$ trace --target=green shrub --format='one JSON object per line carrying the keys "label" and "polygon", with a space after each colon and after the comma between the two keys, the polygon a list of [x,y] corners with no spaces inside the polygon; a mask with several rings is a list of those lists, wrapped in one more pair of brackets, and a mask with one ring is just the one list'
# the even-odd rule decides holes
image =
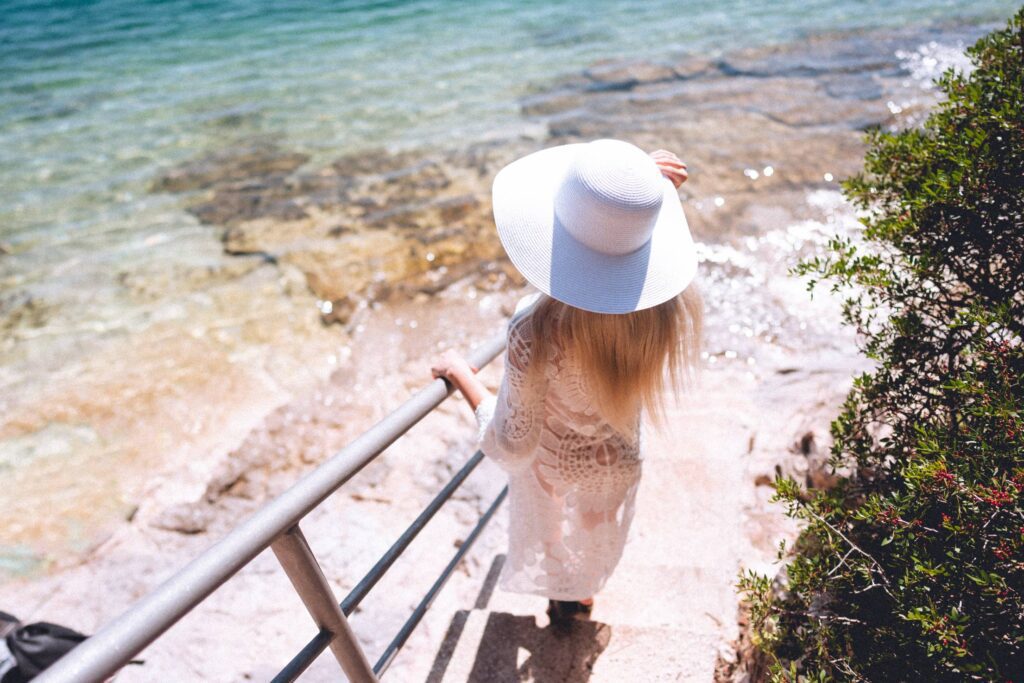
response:
{"label": "green shrub", "polygon": [[1024,12],[1022,8],[1003,29],[984,38],[967,51],[975,68],[967,74],[947,72],[936,83],[946,96],[920,129],[870,133],[864,172],[844,183],[844,194],[865,214],[862,243],[839,237],[830,243],[827,256],[802,263],[796,271],[831,283],[834,291],[857,292],[844,302],[844,318],[860,332],[865,354],[876,362],[873,370],[859,377],[833,425],[832,465],[845,474],[831,491],[801,490],[793,480],[777,480],[777,496],[806,526],[793,548],[783,584],[775,587],[768,577],[749,574],[740,581],[751,600],[755,640],[770,659],[775,680],[961,681],[965,680],[1024,681],[1024,225]]}

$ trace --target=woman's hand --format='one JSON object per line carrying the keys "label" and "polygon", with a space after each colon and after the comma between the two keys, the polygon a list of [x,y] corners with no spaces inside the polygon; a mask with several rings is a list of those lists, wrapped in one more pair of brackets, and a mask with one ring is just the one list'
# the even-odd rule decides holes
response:
{"label": "woman's hand", "polygon": [[435,361],[431,369],[433,377],[446,379],[464,395],[473,410],[489,395],[488,390],[475,375],[479,370],[473,367],[460,355],[452,350],[448,350]]}
{"label": "woman's hand", "polygon": [[447,350],[440,358],[435,361],[431,369],[434,378],[444,378],[455,383],[460,379],[470,375],[475,374],[476,370],[460,355],[452,350]]}
{"label": "woman's hand", "polygon": [[649,154],[656,163],[663,176],[669,179],[677,189],[688,179],[687,165],[680,160],[675,154],[666,150],[661,149]]}

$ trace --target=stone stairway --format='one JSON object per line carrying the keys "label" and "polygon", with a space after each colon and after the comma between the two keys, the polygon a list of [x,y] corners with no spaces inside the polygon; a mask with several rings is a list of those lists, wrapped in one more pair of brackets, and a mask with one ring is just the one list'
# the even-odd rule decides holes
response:
{"label": "stone stairway", "polygon": [[726,379],[716,374],[713,387],[704,386],[696,398],[670,411],[664,431],[649,430],[645,442],[645,465],[630,539],[620,565],[596,600],[592,621],[579,623],[569,634],[558,635],[548,627],[545,599],[494,590],[503,555],[495,556],[473,607],[456,611],[432,662],[405,662],[402,680],[426,680],[432,683],[528,681],[546,682],[711,681],[720,647],[737,636],[735,582],[747,542],[743,527],[744,462],[757,414],[752,401],[753,384],[734,374]]}

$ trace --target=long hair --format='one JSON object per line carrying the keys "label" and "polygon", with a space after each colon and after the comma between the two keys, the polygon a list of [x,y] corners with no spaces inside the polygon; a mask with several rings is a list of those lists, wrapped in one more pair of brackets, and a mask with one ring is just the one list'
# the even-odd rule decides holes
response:
{"label": "long hair", "polygon": [[615,428],[626,433],[635,428],[637,416],[641,408],[646,409],[656,424],[663,424],[665,390],[670,389],[675,395],[692,381],[699,360],[703,305],[697,286],[692,284],[679,295],[657,306],[625,314],[602,314],[575,308],[542,294],[531,314],[532,340],[530,371],[542,368],[549,353],[552,340],[558,339],[565,353],[575,358],[584,376],[596,408],[604,419]]}

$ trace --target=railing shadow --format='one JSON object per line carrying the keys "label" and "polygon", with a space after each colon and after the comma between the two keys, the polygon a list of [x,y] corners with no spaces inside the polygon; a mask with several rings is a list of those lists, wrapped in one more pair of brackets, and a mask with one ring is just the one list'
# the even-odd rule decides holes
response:
{"label": "railing shadow", "polygon": [[[550,627],[538,627],[534,616],[521,616],[493,611],[487,618],[472,668],[466,679],[467,683],[509,683],[530,680],[539,683],[585,683],[590,678],[595,662],[611,641],[611,627],[604,623],[589,621],[576,622],[568,631],[558,631]],[[441,683],[470,616],[470,610],[459,610],[453,618],[427,679],[427,683]],[[505,557],[499,554],[492,564],[473,609],[481,610],[486,608],[494,589]]]}

